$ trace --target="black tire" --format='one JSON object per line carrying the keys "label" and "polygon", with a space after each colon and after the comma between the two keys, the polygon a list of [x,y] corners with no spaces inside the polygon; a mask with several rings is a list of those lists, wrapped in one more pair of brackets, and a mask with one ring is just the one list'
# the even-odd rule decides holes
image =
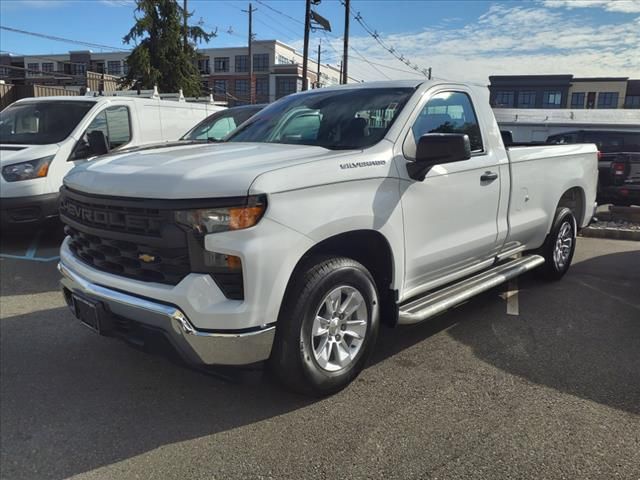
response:
{"label": "black tire", "polygon": [[[544,257],[545,263],[535,271],[539,277],[549,280],[559,280],[565,275],[569,268],[574,254],[576,245],[577,223],[572,211],[568,208],[564,207],[560,207],[556,211],[553,223],[550,231],[543,245],[536,253]],[[564,261],[559,263],[554,256],[554,252],[558,243],[561,232],[566,233],[567,225],[570,229],[571,244],[568,255]]]}
{"label": "black tire", "polygon": [[[274,344],[269,362],[269,368],[276,378],[289,389],[308,395],[323,396],[332,394],[342,389],[355,379],[364,367],[374,347],[379,327],[379,300],[375,282],[369,271],[361,264],[354,260],[342,257],[317,257],[311,259],[295,273],[284,301],[277,324]],[[329,371],[321,367],[315,356],[312,333],[313,324],[326,296],[344,286],[349,291],[358,290],[364,302],[359,303],[366,305],[366,330],[357,352],[349,364],[337,371]],[[329,348],[329,355],[336,354],[336,345]],[[331,338],[341,337],[338,330],[336,336]],[[343,340],[347,342],[347,338],[343,333]]]}

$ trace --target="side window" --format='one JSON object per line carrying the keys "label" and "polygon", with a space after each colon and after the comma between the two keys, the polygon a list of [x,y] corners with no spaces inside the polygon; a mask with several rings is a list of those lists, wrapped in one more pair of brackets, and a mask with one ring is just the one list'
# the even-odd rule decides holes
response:
{"label": "side window", "polygon": [[110,107],[105,111],[106,115],[106,120],[108,132],[108,138],[110,149],[116,148],[127,143],[131,140],[131,128],[128,108],[124,106],[118,106],[114,107]]}
{"label": "side window", "polygon": [[429,133],[456,133],[467,134],[469,138],[472,152],[483,152],[483,144],[479,125],[469,96],[461,92],[442,92],[433,96],[427,103],[412,127],[412,132],[416,143],[422,135]]}
{"label": "side window", "polygon": [[82,138],[78,143],[71,158],[69,159],[76,160],[91,157],[95,155],[89,144],[88,135],[92,132],[101,131],[104,135],[110,150],[114,149],[127,143],[131,140],[131,127],[128,107],[123,106],[112,106],[102,111],[95,117],[87,128]]}
{"label": "side window", "polygon": [[91,132],[99,130],[103,132],[111,150],[129,142],[131,138],[131,132],[128,109],[123,106],[116,106],[105,109],[96,116],[87,129],[85,135]]}
{"label": "side window", "polygon": [[227,118],[222,118],[215,122],[208,131],[204,139],[212,138],[216,140],[220,140],[236,127],[235,122],[233,117],[225,117]]}

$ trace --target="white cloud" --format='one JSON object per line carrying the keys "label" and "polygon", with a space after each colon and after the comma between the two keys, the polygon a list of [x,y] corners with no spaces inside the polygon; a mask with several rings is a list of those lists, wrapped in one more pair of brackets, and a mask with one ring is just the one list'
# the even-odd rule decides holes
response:
{"label": "white cloud", "polygon": [[570,9],[581,8],[602,8],[611,12],[634,13],[640,13],[640,0],[545,0],[543,3],[544,6],[554,8],[566,8]]}
{"label": "white cloud", "polygon": [[[475,21],[455,30],[444,24],[433,26],[422,31],[383,35],[385,43],[393,46],[421,68],[432,66],[435,77],[476,81],[486,83],[490,74],[531,74],[568,73],[581,76],[625,76],[640,77],[640,56],[637,49],[640,44],[640,18],[630,14],[622,21],[606,23],[600,19],[598,24],[594,24],[593,17],[585,17],[577,13],[544,7],[540,4],[495,4]],[[360,36],[351,38],[351,43],[371,61],[406,70],[409,68],[383,50],[370,36]],[[368,80],[384,78],[373,68],[353,54],[350,58],[350,75]],[[388,76],[394,78],[417,78],[416,72],[411,71],[406,73],[378,67]],[[335,48],[341,49],[337,41]]]}

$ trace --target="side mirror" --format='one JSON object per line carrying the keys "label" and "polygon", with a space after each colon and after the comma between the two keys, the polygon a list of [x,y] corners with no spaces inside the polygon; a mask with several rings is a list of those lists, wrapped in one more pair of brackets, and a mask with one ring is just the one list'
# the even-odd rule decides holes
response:
{"label": "side mirror", "polygon": [[97,156],[105,154],[109,152],[109,145],[105,135],[103,131],[99,130],[95,130],[87,133],[87,137],[90,149],[92,154]]}
{"label": "side mirror", "polygon": [[469,138],[467,134],[445,133],[429,133],[420,137],[416,151],[416,159],[414,162],[407,164],[408,173],[411,178],[422,182],[431,168],[436,165],[468,160],[471,156],[471,150]]}

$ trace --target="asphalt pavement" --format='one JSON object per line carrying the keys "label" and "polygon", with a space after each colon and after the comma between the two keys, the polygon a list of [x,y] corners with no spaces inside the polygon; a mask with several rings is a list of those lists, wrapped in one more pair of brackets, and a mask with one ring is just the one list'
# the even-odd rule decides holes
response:
{"label": "asphalt pavement", "polygon": [[0,365],[0,473],[4,479],[116,478],[203,479],[267,478],[504,479],[640,479],[640,243],[581,237],[571,270],[561,282],[545,283],[529,275],[517,281],[516,315],[507,315],[506,286],[492,291],[428,322],[411,328],[383,329],[372,363],[349,388],[334,396],[317,401],[282,391],[259,368],[225,371],[225,378],[189,370],[162,357],[142,353],[117,340],[97,336],[72,317],[59,292],[55,256],[61,232],[43,232],[37,240],[29,234],[1,239]]}

